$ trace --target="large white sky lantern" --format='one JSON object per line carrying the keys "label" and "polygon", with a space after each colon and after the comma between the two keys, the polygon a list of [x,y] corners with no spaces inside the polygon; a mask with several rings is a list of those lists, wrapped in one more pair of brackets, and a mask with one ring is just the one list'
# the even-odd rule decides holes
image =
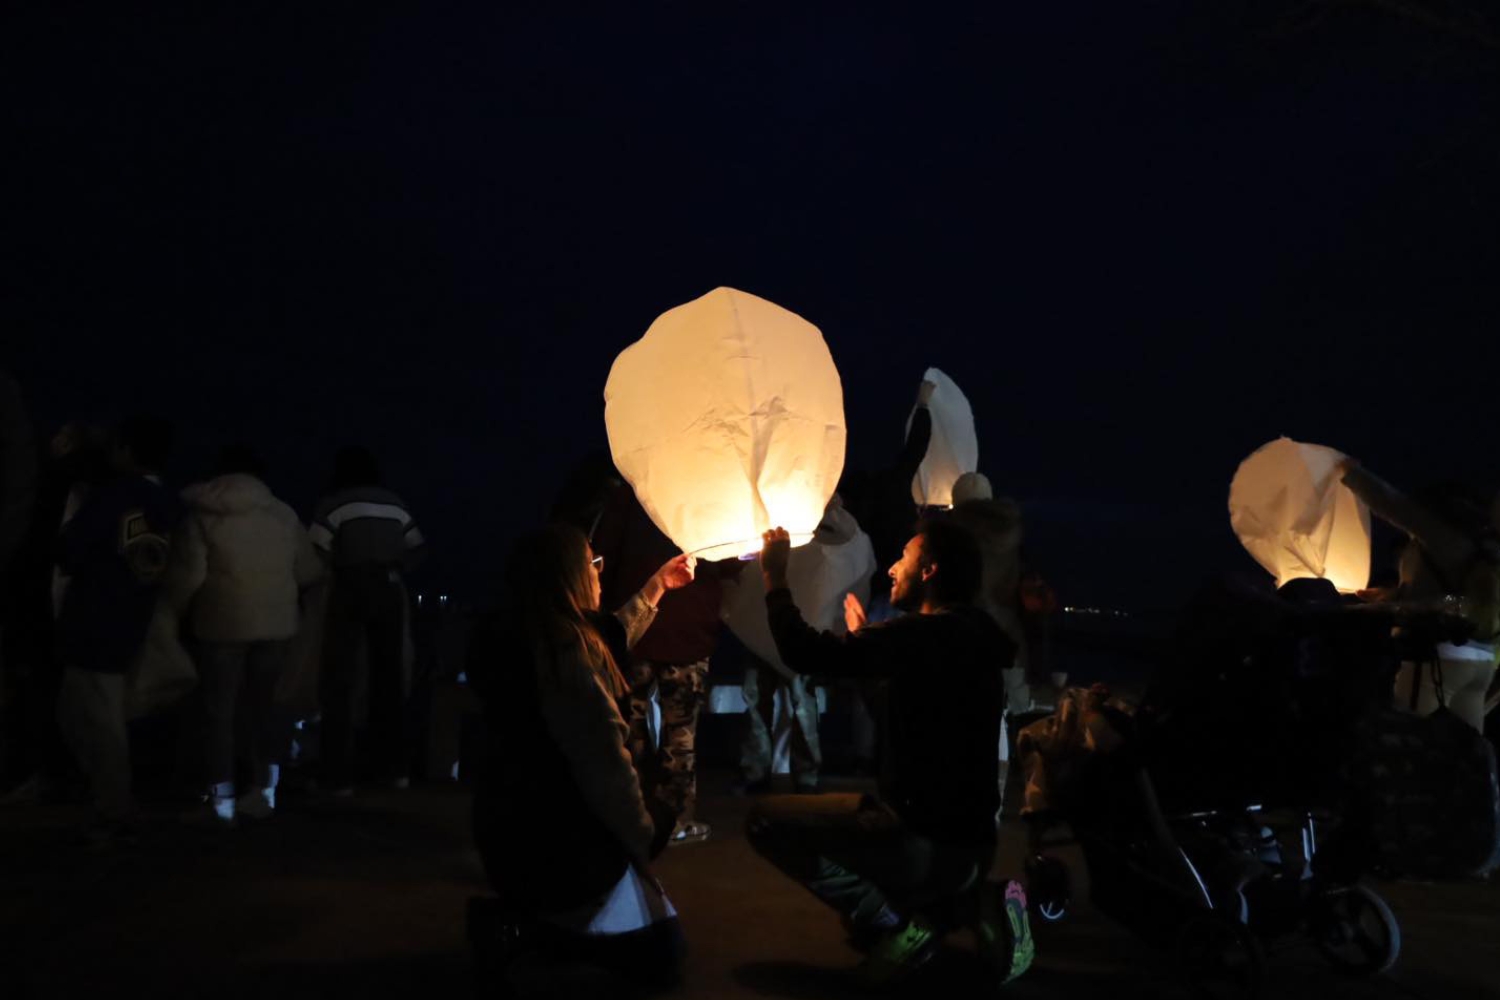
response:
{"label": "large white sky lantern", "polygon": [[[969,401],[952,379],[939,369],[929,368],[923,380],[933,382],[936,387],[929,404],[932,421],[932,437],[927,453],[912,483],[912,494],[916,504],[928,506],[951,506],[953,486],[961,475],[978,470],[978,446],[973,414]],[[907,427],[909,433],[912,420],[909,416]]]}
{"label": "large white sky lantern", "polygon": [[781,525],[792,534],[794,546],[809,542],[842,473],[846,438],[841,381],[820,330],[796,314],[751,294],[722,287],[660,316],[640,339],[617,356],[605,387],[605,420],[614,461],[657,526],[681,549],[711,561],[759,551],[763,531]]}
{"label": "large white sky lantern", "polygon": [[1232,527],[1247,551],[1276,578],[1278,587],[1298,578],[1327,578],[1343,593],[1367,587],[1371,565],[1370,513],[1367,507],[1342,483],[1338,468],[1345,455],[1331,448],[1297,442],[1283,437],[1260,448],[1241,464],[1231,484],[1229,505]]}

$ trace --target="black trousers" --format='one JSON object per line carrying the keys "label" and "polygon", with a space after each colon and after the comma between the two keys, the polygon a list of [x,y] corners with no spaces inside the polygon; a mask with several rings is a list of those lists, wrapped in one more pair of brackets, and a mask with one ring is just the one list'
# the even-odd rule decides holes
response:
{"label": "black trousers", "polygon": [[337,570],[329,595],[320,686],[323,720],[322,740],[323,780],[331,788],[349,787],[354,781],[355,698],[358,686],[361,649],[368,667],[369,722],[374,770],[383,779],[405,777],[408,764],[406,697],[403,663],[405,592],[396,573],[390,570]]}

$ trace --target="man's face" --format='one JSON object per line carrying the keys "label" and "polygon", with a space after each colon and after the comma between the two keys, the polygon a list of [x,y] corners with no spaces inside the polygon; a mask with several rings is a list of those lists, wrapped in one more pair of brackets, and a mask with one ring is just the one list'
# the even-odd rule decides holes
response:
{"label": "man's face", "polygon": [[908,540],[901,557],[888,571],[892,583],[890,600],[893,607],[905,611],[915,610],[921,606],[925,580],[932,575],[933,567],[923,565],[920,535]]}

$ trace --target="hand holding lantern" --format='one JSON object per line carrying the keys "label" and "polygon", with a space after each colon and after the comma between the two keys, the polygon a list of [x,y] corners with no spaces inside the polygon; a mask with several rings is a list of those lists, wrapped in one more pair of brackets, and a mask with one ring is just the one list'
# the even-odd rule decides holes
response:
{"label": "hand holding lantern", "polygon": [[791,540],[786,528],[776,527],[764,533],[761,563],[767,591],[788,587],[787,574],[791,548]]}
{"label": "hand holding lantern", "polygon": [[690,584],[695,576],[697,561],[691,554],[680,554],[667,562],[657,571],[647,583],[644,589],[648,602],[654,606],[659,603],[662,596],[667,592],[683,588]]}

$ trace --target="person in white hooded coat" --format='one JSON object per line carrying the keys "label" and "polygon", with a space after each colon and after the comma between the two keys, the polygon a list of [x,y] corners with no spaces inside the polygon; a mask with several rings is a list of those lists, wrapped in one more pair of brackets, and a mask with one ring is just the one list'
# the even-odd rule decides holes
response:
{"label": "person in white hooded coat", "polygon": [[[250,450],[239,446],[224,449],[216,478],[183,491],[189,511],[173,537],[165,594],[195,642],[201,691],[207,717],[207,773],[212,819],[230,825],[240,813],[262,818],[273,811],[285,734],[274,703],[276,686],[300,623],[299,594],[322,575],[322,565],[298,516],[264,484],[262,464]],[[255,787],[236,800],[234,779],[236,712],[242,689],[248,693],[250,748]]]}

